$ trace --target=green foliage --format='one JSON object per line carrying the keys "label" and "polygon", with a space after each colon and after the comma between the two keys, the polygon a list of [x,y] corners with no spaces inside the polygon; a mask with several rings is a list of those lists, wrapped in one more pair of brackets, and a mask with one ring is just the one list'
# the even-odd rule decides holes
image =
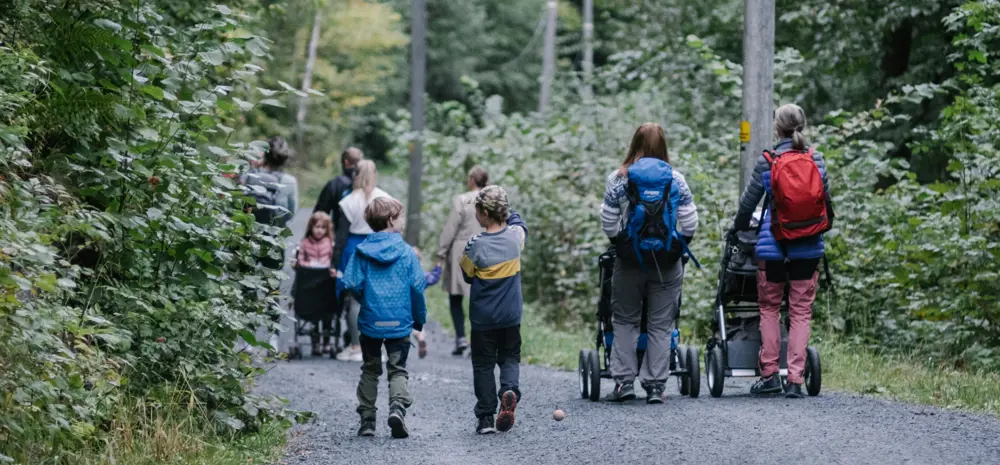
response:
{"label": "green foliage", "polygon": [[[825,293],[815,307],[816,326],[885,350],[924,354],[944,363],[988,369],[1000,366],[998,325],[1000,229],[996,156],[999,103],[994,56],[1000,15],[996,1],[979,1],[956,8],[940,26],[955,40],[949,51],[957,76],[947,81],[905,84],[860,112],[838,111],[813,116],[812,141],[827,154],[838,216],[837,229],[827,236],[838,295]],[[632,132],[643,121],[657,121],[665,128],[673,162],[688,180],[700,211],[701,225],[693,250],[706,266],[701,272],[689,266],[685,286],[684,322],[699,335],[710,332],[721,234],[730,224],[737,198],[738,160],[737,130],[741,69],[713,47],[719,40],[692,35],[645,39],[635,50],[617,53],[595,76],[599,97],[588,103],[563,87],[546,119],[499,112],[498,96],[486,99],[480,124],[457,104],[438,104],[431,109],[436,130],[425,135],[425,223],[443,224],[450,197],[462,189],[465,170],[475,163],[487,168],[495,182],[505,186],[532,231],[524,258],[525,297],[547,322],[573,327],[592,322],[596,308],[596,257],[608,245],[599,228],[598,211],[607,174],[620,163]],[[785,48],[776,57],[776,88],[783,102],[807,94],[815,76],[801,69],[809,55]],[[947,155],[947,176],[933,183],[921,183],[906,159],[884,155],[897,147],[886,134],[909,127],[908,144],[916,158],[928,153]],[[390,138],[399,141],[394,157],[405,157],[411,136],[405,118],[389,126]],[[943,102],[940,117],[926,118],[928,102]]]}
{"label": "green foliage", "polygon": [[212,427],[251,431],[276,414],[267,400],[248,396],[249,381],[262,371],[232,345],[240,338],[260,347],[249,329],[270,324],[269,315],[278,310],[271,289],[277,289],[278,275],[257,271],[256,257],[276,253],[281,231],[265,231],[243,210],[247,201],[227,175],[239,172],[260,155],[260,145],[229,141],[244,115],[276,92],[247,87],[268,48],[267,39],[247,33],[256,11],[248,1],[206,7],[197,2],[168,2],[174,9],[151,2],[48,2],[0,12],[0,109],[0,204],[0,375],[0,436],[6,456],[35,463],[78,463],[112,431],[119,405],[139,401],[169,405],[178,390],[205,414],[196,419]]}

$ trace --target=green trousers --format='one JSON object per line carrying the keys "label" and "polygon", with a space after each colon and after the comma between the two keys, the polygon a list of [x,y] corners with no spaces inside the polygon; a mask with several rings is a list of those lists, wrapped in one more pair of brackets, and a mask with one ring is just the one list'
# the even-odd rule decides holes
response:
{"label": "green trousers", "polygon": [[363,358],[362,372],[357,390],[358,404],[357,411],[363,420],[374,420],[377,409],[376,405],[379,379],[382,373],[381,348],[385,346],[388,358],[386,368],[389,387],[389,404],[390,410],[399,410],[404,414],[413,401],[408,389],[408,373],[406,369],[406,364],[410,346],[410,337],[395,339],[380,339],[372,338],[362,334],[360,340]]}

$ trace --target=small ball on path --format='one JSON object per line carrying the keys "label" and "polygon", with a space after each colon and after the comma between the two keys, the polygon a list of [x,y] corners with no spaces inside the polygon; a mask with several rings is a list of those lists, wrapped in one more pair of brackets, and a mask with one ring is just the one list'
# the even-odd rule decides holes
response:
{"label": "small ball on path", "polygon": [[558,421],[562,421],[566,417],[566,413],[562,410],[561,409],[557,409],[553,412],[553,416],[554,420]]}

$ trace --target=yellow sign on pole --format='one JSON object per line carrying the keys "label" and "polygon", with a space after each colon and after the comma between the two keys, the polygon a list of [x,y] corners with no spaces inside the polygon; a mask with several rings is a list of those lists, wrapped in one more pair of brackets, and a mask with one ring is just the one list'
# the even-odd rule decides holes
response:
{"label": "yellow sign on pole", "polygon": [[740,126],[740,143],[749,143],[751,139],[751,127],[749,121],[741,121]]}

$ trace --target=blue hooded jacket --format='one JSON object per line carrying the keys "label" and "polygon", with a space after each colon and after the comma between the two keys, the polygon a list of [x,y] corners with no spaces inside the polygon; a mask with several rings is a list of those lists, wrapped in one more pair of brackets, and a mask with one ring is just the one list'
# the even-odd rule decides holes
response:
{"label": "blue hooded jacket", "polygon": [[408,337],[414,329],[421,330],[426,321],[426,308],[423,292],[425,288],[425,275],[415,252],[398,233],[380,232],[369,236],[357,246],[356,253],[351,257],[343,277],[344,287],[362,303],[358,323],[360,332],[366,336],[378,339],[392,339]]}

